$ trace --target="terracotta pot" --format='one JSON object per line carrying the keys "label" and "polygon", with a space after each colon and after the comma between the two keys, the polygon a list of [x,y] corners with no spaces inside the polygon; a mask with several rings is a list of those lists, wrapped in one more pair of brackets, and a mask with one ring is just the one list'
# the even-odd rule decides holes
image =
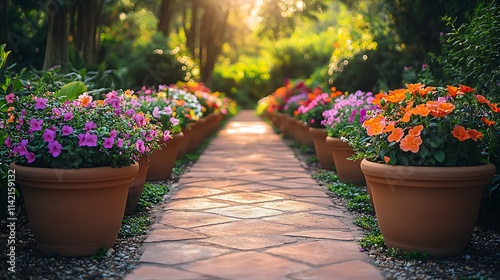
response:
{"label": "terracotta pot", "polygon": [[329,147],[326,142],[327,132],[325,128],[314,128],[310,127],[309,130],[310,135],[313,137],[316,155],[320,164],[321,168],[326,169],[330,169],[334,167],[334,163],[332,153]]}
{"label": "terracotta pot", "polygon": [[278,120],[279,126],[279,130],[286,136],[292,138],[294,138],[295,134],[294,136],[295,122],[287,115],[282,113],[278,113],[279,122]]}
{"label": "terracotta pot", "polygon": [[495,172],[495,168],[492,164],[464,167],[437,167],[395,166],[362,160],[361,167],[370,186],[377,218],[386,245],[391,248],[424,252],[439,256],[450,256],[460,254],[466,247],[470,239],[477,219],[483,188],[491,179]]}
{"label": "terracotta pot", "polygon": [[182,130],[183,136],[184,136],[182,140],[179,144],[178,148],[177,157],[175,158],[179,159],[184,157],[186,153],[190,135],[191,133],[191,129],[187,128],[183,129]]}
{"label": "terracotta pot", "polygon": [[134,213],[138,203],[141,197],[143,192],[150,161],[148,157],[144,156],[139,159],[139,169],[137,174],[134,180],[130,186],[128,192],[127,201],[125,211],[125,215],[130,215]]}
{"label": "terracotta pot", "polygon": [[351,146],[344,142],[339,138],[331,137],[327,137],[326,140],[327,144],[330,148],[331,152],[332,153],[337,174],[340,180],[354,184],[360,185],[364,183],[365,179],[360,167],[361,160],[353,161],[346,159],[352,156],[354,152]]}
{"label": "terracotta pot", "polygon": [[103,167],[72,169],[39,168],[20,166],[14,163],[9,166],[16,172],[16,182],[20,184],[26,207],[30,225],[39,249],[44,253],[70,257],[79,257],[93,255],[103,246],[110,249],[114,244],[122,222],[129,187],[137,173],[139,168],[138,164],[120,168]]}
{"label": "terracotta pot", "polygon": [[309,126],[305,123],[304,122],[299,120],[295,120],[297,128],[296,129],[296,139],[299,144],[307,146],[314,146],[314,140],[312,136],[309,132]]}
{"label": "terracotta pot", "polygon": [[179,145],[182,141],[183,137],[183,133],[182,133],[172,135],[172,138],[166,141],[161,138],[160,144],[163,149],[154,151],[150,158],[150,165],[147,174],[147,181],[153,181],[166,180],[170,179],[171,173],[176,161],[177,157],[177,153]]}
{"label": "terracotta pot", "polygon": [[201,118],[200,119],[191,125],[191,133],[189,136],[186,152],[189,153],[196,151],[202,140],[203,127],[206,121],[205,119]]}

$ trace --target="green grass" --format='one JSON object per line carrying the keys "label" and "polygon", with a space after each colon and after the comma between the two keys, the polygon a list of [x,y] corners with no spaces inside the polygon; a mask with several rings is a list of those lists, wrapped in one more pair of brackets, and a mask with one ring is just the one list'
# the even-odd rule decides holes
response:
{"label": "green grass", "polygon": [[151,224],[151,222],[147,216],[147,215],[144,214],[139,216],[135,216],[125,217],[122,223],[122,225],[119,231],[118,235],[121,237],[130,237],[142,235],[147,234],[149,227]]}

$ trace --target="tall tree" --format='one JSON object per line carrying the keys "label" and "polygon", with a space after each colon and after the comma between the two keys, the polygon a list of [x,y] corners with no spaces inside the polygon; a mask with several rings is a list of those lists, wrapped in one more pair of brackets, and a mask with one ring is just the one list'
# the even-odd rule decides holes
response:
{"label": "tall tree", "polygon": [[94,65],[98,63],[98,53],[100,46],[100,32],[101,16],[104,4],[104,0],[76,0],[76,1],[72,8],[70,15],[70,19],[71,23],[70,28],[70,32],[74,39],[74,44],[80,55],[87,64]]}
{"label": "tall tree", "polygon": [[68,64],[68,10],[67,3],[60,3],[54,0],[50,2],[53,4],[52,9],[48,9],[46,12],[49,18],[48,29],[48,35],[44,60],[43,69],[47,69],[56,65],[61,65],[65,68]]}

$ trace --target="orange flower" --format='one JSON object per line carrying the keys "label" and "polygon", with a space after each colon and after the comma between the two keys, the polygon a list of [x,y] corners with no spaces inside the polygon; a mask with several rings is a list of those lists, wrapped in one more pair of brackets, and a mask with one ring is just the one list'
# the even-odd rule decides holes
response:
{"label": "orange flower", "polygon": [[424,97],[429,93],[435,90],[435,88],[433,87],[428,87],[430,86],[423,88],[419,90],[420,95],[423,97]]}
{"label": "orange flower", "polygon": [[431,105],[427,107],[431,110],[431,114],[435,117],[441,117],[445,116],[449,114],[453,111],[455,107],[452,103],[446,102],[429,101],[426,105],[431,104]]}
{"label": "orange flower", "polygon": [[485,104],[489,104],[490,103],[489,100],[487,100],[484,96],[477,94],[478,95],[474,95],[476,99],[477,99],[479,103]]}
{"label": "orange flower", "polygon": [[77,100],[81,103],[82,106],[86,107],[91,100],[92,98],[93,97],[89,96],[86,95],[81,97]]}
{"label": "orange flower", "polygon": [[451,133],[452,133],[452,135],[460,141],[464,141],[470,138],[470,136],[468,132],[465,128],[465,127],[459,125],[455,125],[455,126]]}
{"label": "orange flower", "polygon": [[483,117],[480,119],[484,122],[482,123],[485,123],[488,127],[495,124],[497,123],[494,121],[492,121],[484,117]]}
{"label": "orange flower", "polygon": [[403,117],[402,119],[401,117],[401,121],[406,123],[406,122],[410,121],[410,117],[412,116],[412,112],[410,111],[409,111],[405,113]]}
{"label": "orange flower", "polygon": [[369,136],[379,135],[379,134],[383,133],[385,126],[385,119],[380,115],[377,116],[373,118],[369,119],[368,119],[363,123],[363,127],[365,127]]}
{"label": "orange flower", "polygon": [[472,129],[467,131],[471,139],[475,140],[473,141],[481,140],[483,136],[483,134],[475,129]]}
{"label": "orange flower", "polygon": [[447,84],[447,88],[448,92],[451,96],[455,98],[458,94],[463,94],[463,92],[459,91],[459,88],[454,86],[448,85]]}
{"label": "orange flower", "polygon": [[398,103],[406,99],[406,95],[407,91],[406,89],[395,89],[397,90],[389,91],[389,94],[386,98],[385,96],[386,101],[393,103]]}
{"label": "orange flower", "polygon": [[413,109],[412,110],[412,114],[417,115],[423,116],[424,117],[428,116],[431,111],[425,104],[421,104],[419,105]]}
{"label": "orange flower", "polygon": [[12,123],[14,121],[15,117],[13,114],[8,114],[10,115],[7,121],[8,123]]}
{"label": "orange flower", "polygon": [[385,93],[379,93],[375,95],[373,101],[372,99],[372,104],[379,105],[380,105],[381,100],[385,98],[386,96],[387,98],[387,94]]}
{"label": "orange flower", "polygon": [[470,87],[465,85],[459,84],[460,90],[461,92],[466,93],[474,92],[474,89]]}
{"label": "orange flower", "polygon": [[408,134],[411,135],[416,136],[414,137],[420,136],[421,132],[423,129],[423,125],[418,125],[413,128],[409,130]]}
{"label": "orange flower", "polygon": [[417,84],[405,84],[405,85],[407,88],[412,94],[420,91],[424,86],[424,85],[420,83],[415,83]]}
{"label": "orange flower", "polygon": [[390,121],[392,122],[387,123],[385,127],[383,132],[385,133],[392,132],[394,130],[395,126],[395,122],[394,121]]}
{"label": "orange flower", "polygon": [[497,103],[488,103],[489,107],[496,113],[500,113],[500,106],[499,108]]}
{"label": "orange flower", "polygon": [[384,156],[384,160],[386,164],[387,163],[390,161],[390,157],[386,156]]}
{"label": "orange flower", "polygon": [[400,147],[404,152],[410,151],[416,154],[419,150],[420,146],[423,142],[421,138],[422,137],[411,135],[410,134],[408,135],[402,139],[401,138]]}
{"label": "orange flower", "polygon": [[390,142],[398,142],[403,138],[404,134],[404,132],[402,128],[395,128],[389,136],[388,136],[387,140]]}

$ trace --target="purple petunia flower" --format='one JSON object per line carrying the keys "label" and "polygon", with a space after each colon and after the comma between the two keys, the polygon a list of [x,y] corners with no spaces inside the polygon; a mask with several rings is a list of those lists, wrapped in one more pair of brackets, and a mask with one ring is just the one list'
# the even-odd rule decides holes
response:
{"label": "purple petunia flower", "polygon": [[65,125],[64,125],[61,130],[62,131],[62,135],[65,136],[67,136],[73,133],[73,128],[71,126]]}
{"label": "purple petunia flower", "polygon": [[47,99],[38,97],[35,97],[35,105],[36,109],[38,109],[42,110],[46,108],[46,104],[48,101]]}
{"label": "purple petunia flower", "polygon": [[62,145],[56,140],[51,142],[48,145],[49,152],[51,153],[53,157],[55,157],[59,156],[62,150]]}
{"label": "purple petunia flower", "polygon": [[171,139],[170,131],[169,130],[165,130],[163,136],[164,141],[166,141],[170,139]]}
{"label": "purple petunia flower", "polygon": [[164,107],[164,111],[166,115],[171,115],[172,113],[173,112],[171,107],[167,106],[168,107]]}
{"label": "purple petunia flower", "polygon": [[138,139],[135,144],[135,145],[136,151],[137,149],[140,153],[144,153],[145,152],[145,148],[144,141],[143,141],[140,139]]}
{"label": "purple petunia flower", "polygon": [[51,129],[45,129],[44,133],[43,133],[42,137],[45,142],[49,142],[49,143],[54,141],[56,136],[56,132]]}
{"label": "purple petunia flower", "polygon": [[155,106],[152,112],[152,116],[155,118],[159,118],[160,116],[160,111],[158,106]]}
{"label": "purple petunia flower", "polygon": [[12,146],[12,142],[10,136],[6,138],[4,142],[5,146],[9,148],[13,147]]}
{"label": "purple petunia flower", "polygon": [[114,142],[114,138],[110,137],[111,138],[104,138],[104,140],[103,144],[104,148],[109,149],[113,147]]}
{"label": "purple petunia flower", "polygon": [[66,112],[68,113],[64,113],[64,121],[68,121],[72,119],[73,118],[73,114],[70,112]]}
{"label": "purple petunia flower", "polygon": [[172,117],[170,118],[170,122],[171,122],[173,126],[177,126],[179,123],[179,119]]}
{"label": "purple petunia flower", "polygon": [[87,134],[79,134],[78,137],[79,141],[79,145],[82,147],[86,146],[90,147],[94,147],[97,146],[97,136],[89,133],[85,133]]}
{"label": "purple petunia flower", "polygon": [[43,120],[38,120],[34,118],[30,120],[30,130],[33,131],[38,131],[42,129]]}
{"label": "purple petunia flower", "polygon": [[88,132],[93,129],[97,128],[97,126],[94,122],[90,121],[85,124],[85,128],[86,132]]}
{"label": "purple petunia flower", "polygon": [[110,137],[113,138],[115,138],[117,135],[117,131],[113,129],[110,133]]}
{"label": "purple petunia flower", "polygon": [[118,139],[117,140],[117,147],[122,148],[123,146],[124,139],[120,138]]}
{"label": "purple petunia flower", "polygon": [[32,152],[28,152],[24,155],[27,160],[28,163],[31,163],[35,161],[35,154]]}
{"label": "purple petunia flower", "polygon": [[13,103],[15,99],[15,95],[12,93],[11,93],[7,95],[6,96],[5,98],[8,104]]}

